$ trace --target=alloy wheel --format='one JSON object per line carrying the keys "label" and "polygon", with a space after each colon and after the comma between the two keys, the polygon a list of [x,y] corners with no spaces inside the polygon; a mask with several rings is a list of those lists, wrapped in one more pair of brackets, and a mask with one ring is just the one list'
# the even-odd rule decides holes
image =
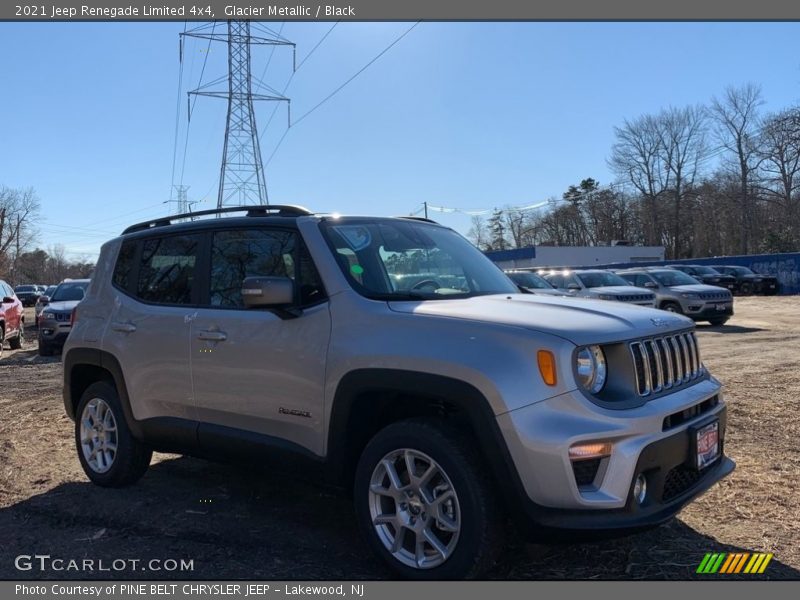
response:
{"label": "alloy wheel", "polygon": [[458,497],[450,479],[441,466],[431,457],[421,451],[405,448],[392,451],[383,457],[374,468],[370,482],[369,505],[372,524],[379,539],[396,560],[412,568],[429,569],[441,565],[452,555],[457,545],[461,529],[461,516]]}
{"label": "alloy wheel", "polygon": [[107,403],[102,398],[93,398],[85,406],[81,416],[80,437],[83,456],[86,462],[95,473],[105,473],[112,467],[117,451],[118,438],[116,421],[113,412]]}

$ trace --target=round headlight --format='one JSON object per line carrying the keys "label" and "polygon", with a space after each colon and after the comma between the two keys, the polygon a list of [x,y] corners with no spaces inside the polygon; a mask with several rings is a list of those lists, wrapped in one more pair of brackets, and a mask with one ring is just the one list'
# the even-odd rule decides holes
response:
{"label": "round headlight", "polygon": [[607,370],[606,361],[602,349],[596,345],[581,348],[576,355],[576,369],[579,383],[587,391],[594,394],[599,393],[602,389],[606,381],[607,375]]}

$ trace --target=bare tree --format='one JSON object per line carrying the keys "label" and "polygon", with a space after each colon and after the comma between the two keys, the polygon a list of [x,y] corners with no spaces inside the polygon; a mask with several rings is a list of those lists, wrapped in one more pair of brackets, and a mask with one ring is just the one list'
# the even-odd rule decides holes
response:
{"label": "bare tree", "polygon": [[657,203],[668,187],[667,174],[663,164],[661,125],[658,116],[644,115],[633,120],[625,120],[622,126],[614,128],[616,141],[612,147],[611,154],[607,162],[610,169],[621,179],[631,184],[638,193],[644,205],[644,238],[647,245],[656,245],[661,243],[661,228]]}
{"label": "bare tree", "polygon": [[800,107],[792,107],[769,116],[765,121],[762,131],[762,160],[761,167],[765,185],[761,189],[766,200],[778,206],[783,222],[789,228],[788,235],[796,240],[800,234]]}
{"label": "bare tree", "polygon": [[[36,232],[33,224],[39,210],[39,201],[32,188],[26,189],[14,189],[3,186],[0,189],[0,268],[7,269],[13,266],[19,254],[28,248],[36,236]],[[17,278],[15,273],[12,279]]]}
{"label": "bare tree", "polygon": [[485,250],[489,247],[490,235],[486,221],[481,215],[471,215],[471,227],[467,235],[468,239],[480,250]]}
{"label": "bare tree", "polygon": [[707,127],[706,109],[701,106],[691,106],[683,108],[668,108],[658,116],[661,160],[666,176],[666,190],[672,198],[672,213],[666,239],[671,242],[671,252],[673,259],[681,256],[682,238],[685,234],[686,226],[691,221],[683,208],[687,196],[691,194],[700,174],[700,170],[709,150],[706,143]]}
{"label": "bare tree", "polygon": [[737,175],[739,184],[738,189],[738,200],[741,224],[740,251],[743,255],[750,251],[751,241],[752,206],[751,189],[754,185],[753,178],[757,172],[761,158],[759,129],[760,125],[759,109],[763,102],[760,86],[751,83],[738,87],[729,86],[721,98],[713,97],[711,107],[711,111],[715,124],[715,137],[726,151],[725,166]]}

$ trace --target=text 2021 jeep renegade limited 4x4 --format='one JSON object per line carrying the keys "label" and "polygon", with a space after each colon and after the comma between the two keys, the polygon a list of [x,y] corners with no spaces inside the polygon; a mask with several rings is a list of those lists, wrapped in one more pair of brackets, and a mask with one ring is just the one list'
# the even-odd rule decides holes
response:
{"label": "text 2021 jeep renegade limited 4x4", "polygon": [[[703,367],[691,319],[652,309],[600,301],[522,294],[506,275],[459,234],[435,223],[409,218],[369,218],[316,215],[298,207],[267,206],[202,212],[135,225],[104,245],[86,297],[75,309],[74,325],[64,348],[64,401],[74,422],[78,457],[89,479],[102,486],[130,485],[146,472],[153,449],[208,457],[293,458],[313,472],[352,490],[357,517],[369,546],[403,577],[442,579],[478,575],[497,558],[507,517],[529,535],[557,530],[627,531],[664,522],[735,467],[724,453],[726,414],[720,383]],[[195,218],[223,212],[227,218]]]}

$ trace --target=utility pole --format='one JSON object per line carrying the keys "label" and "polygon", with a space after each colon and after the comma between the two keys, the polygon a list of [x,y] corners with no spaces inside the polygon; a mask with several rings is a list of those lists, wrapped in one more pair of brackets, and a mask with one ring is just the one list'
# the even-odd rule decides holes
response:
{"label": "utility pole", "polygon": [[14,277],[14,286],[21,284],[18,280],[18,263],[20,252],[20,238],[21,216],[17,214],[16,231],[16,236],[15,253],[13,265]]}
{"label": "utility pole", "polygon": [[428,206],[427,201],[425,201],[423,202],[424,208],[424,216],[427,220],[428,218]]}
{"label": "utility pole", "polygon": [[[228,107],[217,203],[218,207],[255,204],[264,205],[269,204],[253,102],[258,100],[291,102],[285,97],[253,76],[251,70],[251,45],[291,46],[293,50],[293,68],[296,68],[294,44],[260,23],[243,20],[228,20],[226,33],[216,33],[216,23],[202,25],[180,35],[227,43],[228,64],[227,91],[210,89],[221,80],[216,80],[187,93],[190,95],[215,97],[227,99]],[[266,89],[266,94],[253,93],[253,82],[261,89]]]}

